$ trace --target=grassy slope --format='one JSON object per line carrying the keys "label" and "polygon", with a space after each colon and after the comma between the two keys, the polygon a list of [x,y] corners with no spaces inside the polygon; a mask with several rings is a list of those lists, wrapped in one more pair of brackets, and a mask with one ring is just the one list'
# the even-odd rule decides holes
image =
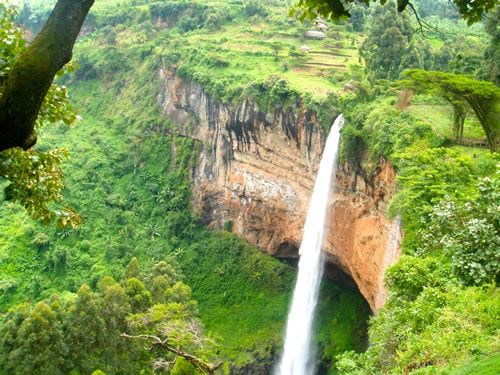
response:
{"label": "grassy slope", "polygon": [[[327,80],[328,76],[332,77],[336,73],[347,72],[348,65],[358,63],[357,44],[352,45],[351,37],[358,43],[362,39],[357,35],[348,35],[342,26],[330,25],[326,40],[305,40],[303,36],[304,32],[314,27],[307,28],[295,22],[286,23],[286,8],[279,13],[279,22],[269,24],[263,21],[252,25],[226,25],[223,29],[211,34],[195,34],[186,38],[187,48],[212,48],[213,43],[219,46],[217,53],[222,55],[230,62],[230,66],[222,68],[210,69],[210,73],[219,78],[227,78],[233,75],[239,79],[231,83],[238,84],[244,86],[256,79],[262,78],[272,74],[281,74],[286,77],[291,86],[303,92],[308,92],[316,96],[324,96],[330,91],[337,91],[343,89],[343,84]],[[290,52],[298,49],[305,44],[311,49],[303,58],[297,58],[290,56]],[[274,43],[279,43],[282,49],[278,53],[277,59],[272,48]],[[201,75],[206,72],[206,67],[200,66],[195,71]],[[337,31],[341,41],[336,41]]]}
{"label": "grassy slope", "polygon": [[[452,107],[448,104],[441,100],[424,95],[417,95],[408,109],[409,112],[419,118],[432,125],[435,131],[441,136],[449,138],[453,138],[452,118]],[[485,138],[484,132],[478,120],[470,111],[467,117],[464,126],[464,138]]]}

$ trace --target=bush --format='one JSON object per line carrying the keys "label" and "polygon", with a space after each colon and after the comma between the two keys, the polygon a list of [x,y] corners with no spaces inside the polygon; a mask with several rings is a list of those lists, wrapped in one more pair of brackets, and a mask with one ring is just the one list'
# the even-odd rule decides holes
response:
{"label": "bush", "polygon": [[32,242],[32,246],[33,244],[37,249],[41,250],[47,248],[50,244],[50,237],[46,234],[42,232],[39,232],[35,237]]}
{"label": "bush", "polygon": [[451,258],[454,272],[466,285],[479,285],[495,281],[499,283],[500,269],[500,171],[492,176],[481,179],[477,185],[477,193],[463,200],[447,197],[434,207],[430,215],[431,225],[422,232],[424,247],[424,251],[442,251]]}
{"label": "bush", "polygon": [[229,220],[224,223],[223,229],[228,232],[231,232],[233,227],[233,221]]}

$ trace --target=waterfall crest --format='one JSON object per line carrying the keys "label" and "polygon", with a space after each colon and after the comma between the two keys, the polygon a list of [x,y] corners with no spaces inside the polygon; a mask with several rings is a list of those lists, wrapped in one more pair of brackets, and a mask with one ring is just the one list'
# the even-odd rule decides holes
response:
{"label": "waterfall crest", "polygon": [[317,302],[322,271],[322,247],[330,188],[335,184],[335,177],[337,154],[340,137],[340,130],[344,121],[343,116],[339,115],[331,128],[322,157],[312,196],[304,229],[304,234],[299,252],[300,258],[298,269],[298,275],[291,307],[288,318],[283,355],[275,375],[313,375],[314,367],[310,352],[313,316]]}

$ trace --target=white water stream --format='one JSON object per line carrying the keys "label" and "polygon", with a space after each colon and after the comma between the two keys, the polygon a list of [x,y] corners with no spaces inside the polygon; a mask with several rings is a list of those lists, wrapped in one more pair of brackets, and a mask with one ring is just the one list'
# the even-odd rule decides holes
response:
{"label": "white water stream", "polygon": [[340,130],[344,121],[343,116],[339,114],[331,129],[325,147],[315,184],[304,229],[303,240],[299,251],[300,257],[298,269],[298,277],[288,318],[284,349],[280,364],[275,375],[312,375],[314,371],[314,364],[310,353],[312,326],[314,312],[317,302],[322,271],[322,247],[330,188],[335,184],[335,176],[337,153],[340,136]]}

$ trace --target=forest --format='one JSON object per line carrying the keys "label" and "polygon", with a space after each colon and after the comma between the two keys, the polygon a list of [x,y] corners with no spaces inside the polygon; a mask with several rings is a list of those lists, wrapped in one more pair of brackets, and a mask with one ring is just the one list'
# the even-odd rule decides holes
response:
{"label": "forest", "polygon": [[[403,235],[399,258],[384,271],[383,280],[387,294],[384,306],[375,311],[361,288],[351,286],[358,276],[322,277],[312,339],[314,372],[306,375],[438,374],[445,375],[496,375],[500,364],[500,211],[500,10],[497,1],[474,2],[473,6],[462,0],[367,1],[195,0],[95,0],[76,39],[71,60],[51,78],[32,124],[36,145],[4,148],[10,130],[3,131],[0,170],[0,374],[69,374],[73,375],[152,374],[273,374],[283,346],[284,331],[297,273],[297,259],[269,255],[240,233],[245,224],[224,214],[207,224],[205,206],[215,209],[225,201],[199,203],[200,171],[225,150],[198,136],[203,120],[164,83],[171,77],[177,88],[192,87],[208,99],[202,103],[211,122],[216,116],[215,109],[258,107],[263,126],[249,131],[244,120],[225,123],[225,131],[239,140],[231,159],[250,155],[252,142],[276,130],[265,121],[276,113],[301,112],[314,119],[311,132],[323,138],[340,112],[345,116],[339,147],[339,166],[346,175],[361,176],[368,191],[385,164],[395,170],[394,191],[386,207],[376,206],[388,222],[401,220]],[[0,5],[0,121],[5,122],[5,107],[17,67],[29,55],[57,0],[14,0]],[[192,112],[184,119],[167,116],[168,99]],[[299,143],[299,130],[282,129],[289,144]],[[348,197],[371,196],[353,187]],[[28,111],[28,98],[15,111]],[[288,181],[301,178],[290,170]]]}

